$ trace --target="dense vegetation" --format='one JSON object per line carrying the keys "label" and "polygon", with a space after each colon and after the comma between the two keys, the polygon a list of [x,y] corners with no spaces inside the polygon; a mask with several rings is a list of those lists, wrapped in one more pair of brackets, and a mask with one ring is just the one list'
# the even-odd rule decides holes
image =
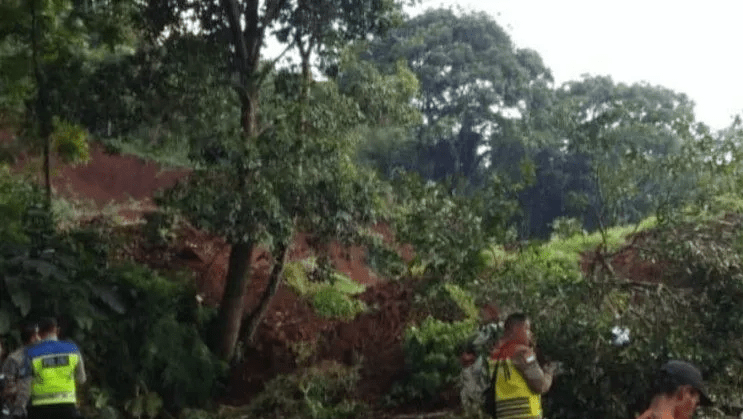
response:
{"label": "dense vegetation", "polygon": [[[86,417],[350,417],[370,411],[353,398],[359,365],[303,365],[294,375],[278,376],[249,406],[219,410],[215,404],[230,365],[253,337],[283,279],[324,317],[339,322],[371,309],[353,297],[363,291],[333,270],[322,256],[316,265],[286,261],[293,236],[310,231],[318,241],[367,245],[370,265],[390,280],[414,281],[416,312],[403,340],[407,366],[385,399],[385,406],[409,403],[433,407],[457,381],[457,350],[478,323],[477,306],[493,301],[504,311],[523,309],[533,315],[542,351],[567,366],[545,403],[549,416],[625,418],[640,408],[650,372],[667,358],[690,358],[703,367],[722,406],[740,404],[743,345],[743,273],[740,120],[717,133],[695,119],[693,103],[685,94],[659,86],[617,83],[605,76],[589,76],[557,86],[537,51],[516,48],[496,20],[484,14],[432,9],[412,18],[404,15],[398,1],[254,1],[9,0],[0,5],[0,129],[14,137],[0,145],[0,158],[10,162],[25,154],[41,156],[44,181],[40,185],[0,165],[0,334],[10,345],[19,342],[14,326],[24,319],[51,313],[62,318],[67,335],[79,343],[87,357],[93,383],[82,390]],[[100,141],[112,152],[128,152],[193,170],[189,178],[157,199],[163,209],[225,239],[231,246],[224,297],[216,309],[199,305],[192,279],[187,272],[157,271],[113,257],[126,238],[115,225],[68,223],[49,182],[56,156],[73,163],[86,160],[90,142]],[[253,313],[243,315],[252,251],[259,247],[269,250],[270,283]],[[391,225],[399,242],[413,245],[416,257],[407,264],[369,228],[379,221]],[[638,262],[661,266],[663,275],[635,279],[611,263],[631,253]],[[300,59],[297,65],[261,60],[264,41],[273,36]],[[630,341],[618,346],[611,337],[613,328],[629,329]]]}

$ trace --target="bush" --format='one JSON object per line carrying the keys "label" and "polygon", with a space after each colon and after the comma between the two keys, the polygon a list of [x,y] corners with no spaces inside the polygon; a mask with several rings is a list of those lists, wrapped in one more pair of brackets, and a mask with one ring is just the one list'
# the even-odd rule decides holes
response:
{"label": "bush", "polygon": [[388,398],[389,403],[394,404],[414,401],[419,402],[433,402],[437,400],[443,390],[457,382],[461,369],[459,358],[462,346],[475,330],[476,322],[471,320],[448,323],[428,316],[419,327],[411,326],[406,331],[404,339],[406,374],[402,380],[394,384]]}
{"label": "bush", "polygon": [[239,408],[234,411],[220,416],[225,419],[234,418],[239,418],[334,419],[358,417],[365,407],[360,403],[352,400],[354,389],[360,377],[358,367],[350,367],[331,362],[303,369],[291,375],[281,375],[273,379],[266,384],[264,391],[254,398],[248,406]]}
{"label": "bush", "polygon": [[289,286],[299,295],[309,298],[317,314],[324,317],[346,320],[351,320],[358,314],[366,310],[366,305],[361,301],[357,300],[352,297],[364,291],[365,287],[357,283],[347,276],[334,271],[326,272],[319,278],[319,282],[309,280],[309,274],[318,275],[318,268],[313,258],[307,260],[287,263],[284,269],[284,275]]}
{"label": "bush", "polygon": [[351,320],[358,314],[365,311],[366,307],[362,301],[352,299],[346,294],[331,287],[325,287],[316,292],[312,298],[312,303],[315,310],[320,316],[330,318],[336,318],[346,320]]}
{"label": "bush", "polygon": [[211,399],[216,382],[222,375],[225,367],[207,350],[200,333],[209,314],[198,305],[191,278],[165,278],[144,267],[131,264],[110,266],[110,231],[92,228],[55,231],[55,220],[41,204],[44,195],[37,188],[16,179],[1,177],[0,182],[0,209],[6,217],[0,231],[0,271],[4,275],[0,285],[0,334],[19,345],[19,336],[10,328],[24,320],[53,315],[59,318],[65,338],[75,340],[81,349],[94,386],[83,398],[92,416],[113,417],[113,409],[129,406],[130,413],[151,413],[161,399],[163,408],[175,411],[185,406],[204,405]]}
{"label": "bush", "polygon": [[[496,302],[502,307],[523,310],[531,315],[538,345],[547,359],[563,361],[566,372],[558,377],[544,400],[546,416],[572,419],[592,417],[613,418],[633,417],[646,406],[648,386],[657,369],[668,359],[681,358],[698,364],[716,392],[712,396],[726,403],[739,399],[741,384],[737,378],[743,373],[743,365],[737,357],[743,353],[743,307],[738,303],[743,291],[743,260],[739,243],[743,238],[741,217],[729,217],[724,221],[707,224],[669,225],[650,233],[641,245],[648,260],[662,260],[673,281],[661,286],[652,283],[632,282],[601,270],[587,277],[582,274],[577,261],[545,251],[560,244],[554,242],[522,250],[515,261],[506,261],[493,277],[479,289],[481,297]],[[620,329],[627,331],[629,340],[618,340],[613,332]]]}

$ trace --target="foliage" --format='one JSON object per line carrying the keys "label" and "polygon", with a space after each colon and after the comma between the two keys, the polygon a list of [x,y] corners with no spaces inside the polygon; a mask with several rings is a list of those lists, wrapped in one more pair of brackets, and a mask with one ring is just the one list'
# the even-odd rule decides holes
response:
{"label": "foliage", "polygon": [[90,156],[87,131],[79,125],[60,120],[59,118],[54,118],[53,124],[54,128],[51,139],[53,149],[62,159],[65,163],[85,163],[89,161]]}
{"label": "foliage", "polygon": [[581,234],[585,234],[585,230],[583,230],[581,221],[575,218],[565,217],[556,217],[551,224],[553,230],[552,235],[553,238],[569,238],[575,235]]}
{"label": "foliage", "polygon": [[739,161],[736,149],[730,143],[731,139],[711,133],[708,127],[694,121],[693,105],[686,95],[658,86],[643,84],[626,85],[621,83],[615,84],[609,77],[585,77],[581,80],[567,83],[557,90],[556,124],[564,130],[558,141],[568,138],[560,147],[581,163],[583,174],[578,176],[587,187],[573,191],[573,204],[576,210],[583,210],[584,224],[590,229],[597,228],[602,230],[614,225],[636,221],[654,214],[662,222],[677,213],[678,209],[689,203],[707,199],[716,193],[710,186],[731,178],[730,164]]}
{"label": "foliage", "polygon": [[[522,249],[515,259],[503,260],[488,282],[477,290],[485,301],[497,301],[504,311],[523,310],[531,315],[539,347],[548,359],[563,361],[566,371],[557,378],[550,393],[544,398],[546,415],[569,418],[596,417],[617,418],[632,417],[646,406],[648,386],[655,371],[666,360],[674,358],[687,359],[699,365],[716,390],[713,395],[725,404],[734,401],[741,384],[732,379],[743,366],[737,358],[740,308],[734,301],[740,292],[740,223],[739,215],[724,220],[708,223],[662,225],[646,232],[642,243],[633,245],[653,252],[640,252],[644,260],[664,261],[671,281],[663,285],[643,281],[657,278],[620,278],[605,270],[598,270],[586,276],[580,271],[575,252],[556,258],[548,249],[556,246],[555,242]],[[622,343],[613,333],[619,329],[626,329],[630,339]],[[721,344],[732,350],[718,351]]]}
{"label": "foliage", "polygon": [[[93,228],[75,228],[62,232],[55,230],[55,221],[44,208],[41,191],[12,177],[2,179],[0,202],[7,196],[15,205],[7,212],[5,236],[0,245],[0,308],[0,334],[12,336],[14,343],[19,344],[17,332],[10,329],[24,320],[52,314],[60,319],[65,337],[76,341],[82,350],[96,393],[91,393],[93,407],[101,416],[113,408],[128,409],[130,414],[151,414],[160,407],[174,411],[188,405],[203,405],[211,398],[215,383],[223,374],[223,365],[216,360],[203,343],[200,331],[205,325],[203,311],[197,304],[195,290],[184,283],[191,278],[166,279],[145,268],[131,265],[110,265],[112,231]],[[106,399],[115,401],[112,406],[106,405]]]}
{"label": "foliage", "polygon": [[359,313],[365,311],[366,307],[363,302],[350,298],[345,294],[333,288],[328,287],[320,290],[312,296],[312,303],[315,310],[321,317],[337,318],[347,320],[351,320]]}
{"label": "foliage", "polygon": [[583,253],[600,248],[607,252],[612,252],[617,250],[626,243],[627,239],[632,235],[650,229],[658,223],[655,217],[650,217],[636,224],[612,227],[603,232],[597,231],[590,234],[574,235],[567,237],[554,237],[541,247],[534,247],[533,250],[540,254],[540,258],[557,260],[561,260],[567,263],[575,262],[579,261]]}
{"label": "foliage", "polygon": [[267,383],[263,392],[254,398],[249,405],[219,415],[221,419],[242,418],[287,418],[338,419],[358,416],[364,408],[362,404],[352,400],[352,395],[359,377],[358,367],[350,367],[330,362],[320,365],[302,369],[291,375],[280,375]]}
{"label": "foliage", "polygon": [[471,197],[455,194],[450,191],[456,186],[430,182],[425,183],[414,174],[398,178],[395,183],[399,205],[395,222],[396,236],[400,242],[411,244],[416,251],[416,259],[424,268],[425,276],[438,278],[443,281],[463,284],[476,280],[478,272],[482,269],[480,253],[489,243],[506,241],[510,236],[508,226],[511,218],[516,211],[516,203],[509,197],[510,191],[495,178],[489,188]]}
{"label": "foliage", "polygon": [[461,367],[459,361],[459,350],[475,329],[476,322],[471,319],[457,322],[446,322],[429,317],[424,320],[420,326],[410,326],[406,331],[403,344],[405,353],[406,373],[402,380],[396,382],[387,398],[389,402],[394,404],[404,402],[416,401],[421,402],[431,402],[437,400],[442,390],[454,384],[458,378]]}
{"label": "foliage", "polygon": [[0,216],[4,220],[0,225],[0,243],[10,243],[27,242],[29,239],[27,235],[29,218],[25,217],[28,209],[41,204],[38,200],[38,190],[33,183],[24,181],[20,178],[12,175],[9,167],[0,164]]}
{"label": "foliage", "polygon": [[514,115],[526,116],[536,104],[534,92],[544,88],[551,80],[551,75],[536,52],[515,47],[505,30],[485,13],[458,13],[450,9],[430,9],[405,22],[401,27],[392,29],[386,37],[380,37],[370,45],[370,55],[374,61],[390,68],[404,60],[420,81],[421,88],[420,97],[413,101],[425,118],[415,133],[415,149],[408,157],[409,162],[399,162],[402,168],[419,173],[427,179],[442,180],[450,176],[460,176],[465,183],[475,185],[486,183],[493,172],[488,169],[487,160],[493,161],[500,156],[495,151],[497,143],[509,138],[518,129],[519,121]]}
{"label": "foliage", "polygon": [[300,295],[309,298],[317,314],[323,317],[343,319],[348,320],[352,319],[358,314],[366,310],[366,304],[352,297],[362,292],[366,288],[352,280],[347,276],[334,271],[329,272],[330,277],[322,278],[318,281],[309,281],[308,275],[315,272],[317,268],[312,260],[288,262],[283,272],[288,284]]}

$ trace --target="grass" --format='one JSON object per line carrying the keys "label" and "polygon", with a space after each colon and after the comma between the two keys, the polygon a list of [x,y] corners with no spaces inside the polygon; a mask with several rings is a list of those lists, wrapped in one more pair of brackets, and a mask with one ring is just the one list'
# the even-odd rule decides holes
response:
{"label": "grass", "polygon": [[287,283],[297,294],[308,299],[312,304],[317,314],[323,317],[347,320],[353,319],[357,314],[366,310],[366,305],[352,297],[365,291],[365,287],[340,272],[332,272],[329,279],[322,282],[314,282],[309,280],[308,276],[316,267],[316,262],[312,258],[301,261],[288,262],[284,269],[284,276]]}
{"label": "grass", "polygon": [[[582,253],[594,249],[604,243],[607,250],[611,251],[619,249],[626,241],[627,237],[631,234],[652,228],[658,223],[655,217],[650,217],[637,224],[614,227],[607,229],[604,236],[598,231],[588,234],[576,234],[567,238],[554,238],[538,246],[537,251],[540,258],[566,264],[574,264],[578,262]],[[484,265],[495,269],[505,263],[514,261],[519,258],[518,254],[506,251],[502,246],[495,246],[483,251],[481,255]]]}
{"label": "grass", "polygon": [[193,166],[193,162],[189,159],[189,147],[176,145],[170,143],[166,145],[159,147],[146,146],[139,141],[131,139],[112,138],[103,140],[105,146],[107,150],[126,155],[132,155],[146,160],[150,160],[166,168],[188,168]]}

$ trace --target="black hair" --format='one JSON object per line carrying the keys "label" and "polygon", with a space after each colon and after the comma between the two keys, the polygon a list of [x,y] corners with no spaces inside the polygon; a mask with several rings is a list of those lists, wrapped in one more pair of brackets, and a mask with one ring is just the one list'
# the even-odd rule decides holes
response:
{"label": "black hair", "polygon": [[57,322],[55,318],[51,317],[45,317],[40,319],[38,323],[38,332],[43,335],[54,331],[57,327]]}
{"label": "black hair", "polygon": [[516,312],[509,315],[506,319],[504,323],[504,331],[510,331],[514,327],[527,321],[529,317],[525,313],[521,312]]}
{"label": "black hair", "polygon": [[38,332],[38,327],[36,323],[31,322],[27,322],[22,325],[20,329],[20,336],[22,344],[28,344],[36,333]]}

